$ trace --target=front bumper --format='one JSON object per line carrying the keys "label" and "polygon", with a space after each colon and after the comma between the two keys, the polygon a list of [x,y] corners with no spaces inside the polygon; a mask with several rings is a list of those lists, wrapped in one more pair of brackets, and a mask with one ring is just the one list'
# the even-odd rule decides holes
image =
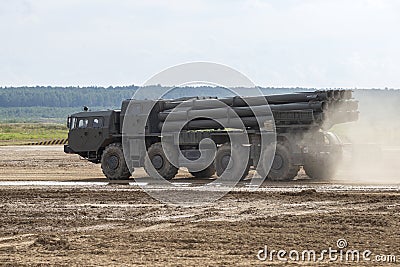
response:
{"label": "front bumper", "polygon": [[68,144],[67,144],[65,145],[64,146],[64,152],[70,154],[75,154],[75,151],[74,151],[70,148]]}

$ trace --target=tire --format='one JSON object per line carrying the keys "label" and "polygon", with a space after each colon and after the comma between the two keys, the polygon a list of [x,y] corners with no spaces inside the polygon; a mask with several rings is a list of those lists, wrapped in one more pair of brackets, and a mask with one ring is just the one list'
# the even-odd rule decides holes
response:
{"label": "tire", "polygon": [[289,181],[294,179],[297,175],[300,167],[293,164],[293,160],[289,149],[284,144],[278,143],[276,146],[275,155],[272,164],[271,168],[267,176],[268,179],[274,181]]}
{"label": "tire", "polygon": [[208,178],[212,177],[215,174],[216,170],[214,162],[213,164],[212,164],[203,170],[195,172],[190,171],[190,172],[194,177],[199,178]]}
{"label": "tire", "polygon": [[322,167],[327,165],[325,162],[321,161],[313,163],[307,163],[309,164],[303,166],[305,172],[308,177],[314,180],[322,181],[326,181],[330,180],[335,176],[336,172],[331,169],[333,168],[327,167]]}
{"label": "tire", "polygon": [[330,180],[334,178],[337,171],[337,166],[341,160],[341,152],[335,152],[326,158],[320,158],[316,159],[311,158],[307,159],[305,164],[304,164],[303,168],[306,174],[312,179],[322,181],[326,181]]}
{"label": "tire", "polygon": [[[146,157],[144,166],[145,170],[150,177],[157,178],[154,172],[154,168],[157,172],[157,173],[167,180],[174,178],[178,171],[178,168],[171,163],[167,158],[166,154],[171,157],[173,157],[173,161],[177,163],[178,154],[174,147],[168,143],[164,143],[158,142],[150,146],[147,152],[149,157]],[[165,154],[164,149],[166,152]]]}
{"label": "tire", "polygon": [[106,147],[102,154],[101,163],[101,168],[104,175],[110,180],[123,180],[128,179],[131,175],[131,173],[127,166],[124,156],[122,146],[120,143],[112,143]]}
{"label": "tire", "polygon": [[337,166],[341,163],[343,155],[343,149],[341,140],[334,134],[330,132],[327,132],[323,135],[329,140],[330,148],[329,154],[325,154],[322,156],[319,155],[314,157],[310,156],[305,159],[305,163],[303,167],[306,174],[312,179],[322,181],[326,181],[330,180],[334,178],[337,171]]}
{"label": "tire", "polygon": [[250,168],[249,159],[245,160],[240,156],[246,151],[241,151],[241,149],[233,146],[233,158],[231,155],[231,143],[226,143],[218,148],[215,159],[215,165],[217,176],[221,177],[224,172],[229,168],[228,172],[230,172],[232,176],[241,175],[240,180],[244,180],[248,174]]}

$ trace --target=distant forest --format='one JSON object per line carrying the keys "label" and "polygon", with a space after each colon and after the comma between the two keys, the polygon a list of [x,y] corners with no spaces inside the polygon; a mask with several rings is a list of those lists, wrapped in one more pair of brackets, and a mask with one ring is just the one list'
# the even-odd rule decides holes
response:
{"label": "distant forest", "polygon": [[[138,88],[137,86],[111,87],[106,88],[102,87],[46,87],[39,86],[35,87],[12,87],[0,88],[0,107],[6,108],[13,107],[80,107],[84,106],[95,107],[103,107],[116,108],[120,106],[122,100],[132,98]],[[217,90],[213,87],[202,86],[194,88],[187,87],[183,88],[177,88],[170,93],[166,94],[164,98],[177,98],[185,96],[223,96],[228,93],[223,89]],[[261,88],[261,90],[267,94],[273,94],[284,93],[292,91],[298,91],[311,90],[304,88],[298,88],[294,89],[286,88]],[[161,93],[166,87],[156,86],[149,86],[144,88],[146,89],[146,97],[151,98],[158,98]]]}
{"label": "distant forest", "polygon": [[37,87],[14,87],[0,88],[0,107],[79,107],[84,105],[91,106],[100,106],[104,107],[108,106],[113,107],[117,106],[122,100],[130,97],[137,89],[135,86],[119,87],[110,87],[106,88],[100,87],[45,87],[39,86]]}
{"label": "distant forest", "polygon": [[[0,121],[5,122],[44,121],[54,121],[59,122],[64,121],[67,115],[82,110],[82,106],[88,106],[91,110],[108,109],[119,109],[122,100],[131,98],[139,87],[133,86],[115,87],[45,87],[41,86],[33,87],[10,87],[0,88]],[[360,89],[354,89],[354,97],[360,101],[360,112],[373,113],[372,116],[378,118],[389,111],[400,115],[400,90]],[[226,96],[227,93],[211,87],[201,86],[203,87],[185,88],[168,93],[164,98],[178,98],[184,96]],[[317,90],[313,88],[259,88],[265,94],[276,94]],[[146,98],[157,98],[163,89],[161,86],[150,86],[145,88],[148,90]]]}

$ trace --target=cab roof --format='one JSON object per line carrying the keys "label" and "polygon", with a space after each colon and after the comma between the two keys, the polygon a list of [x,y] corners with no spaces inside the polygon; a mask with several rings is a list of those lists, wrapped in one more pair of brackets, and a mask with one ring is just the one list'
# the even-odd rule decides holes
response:
{"label": "cab roof", "polygon": [[94,117],[100,117],[111,116],[113,113],[120,112],[120,110],[108,110],[104,111],[85,111],[77,113],[72,114],[71,117],[81,118]]}

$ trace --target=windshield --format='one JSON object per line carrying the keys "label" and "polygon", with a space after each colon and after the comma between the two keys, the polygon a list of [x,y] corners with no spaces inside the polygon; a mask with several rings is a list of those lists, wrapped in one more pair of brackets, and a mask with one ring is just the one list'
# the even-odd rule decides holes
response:
{"label": "windshield", "polygon": [[68,129],[72,130],[72,129],[76,128],[76,118],[72,117],[68,117],[67,124]]}

